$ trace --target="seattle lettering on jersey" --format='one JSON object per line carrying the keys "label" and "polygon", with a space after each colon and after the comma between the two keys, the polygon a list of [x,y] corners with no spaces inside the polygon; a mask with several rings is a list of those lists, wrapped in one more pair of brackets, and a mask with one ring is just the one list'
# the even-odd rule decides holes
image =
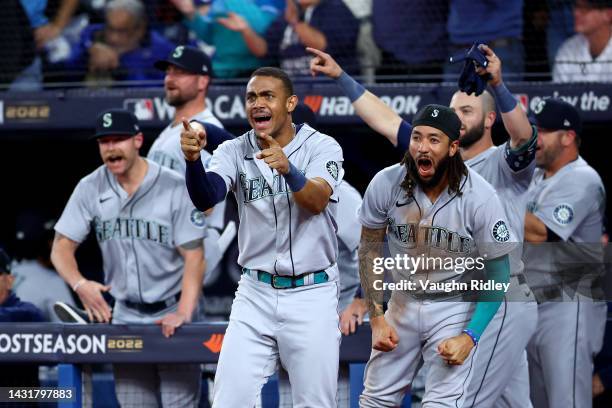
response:
{"label": "seattle lettering on jersey", "polygon": [[400,242],[410,244],[409,247],[414,248],[419,243],[451,253],[470,253],[472,246],[472,238],[460,235],[458,232],[451,231],[446,228],[435,226],[421,226],[417,223],[401,224],[396,224],[394,220],[389,217],[388,222],[392,232]]}
{"label": "seattle lettering on jersey", "polygon": [[[247,174],[240,172],[240,184],[244,193],[244,203],[248,203],[254,201],[274,195],[282,194],[291,192],[282,176],[275,174],[273,180],[273,185],[271,188],[263,176],[259,176],[254,178],[247,178]],[[303,170],[301,174],[306,174]]]}
{"label": "seattle lettering on jersey", "polygon": [[133,238],[152,241],[156,242],[163,245],[170,246],[170,231],[168,226],[157,223],[157,222],[139,219],[127,218],[117,218],[109,220],[102,220],[98,217],[94,217],[93,222],[98,242],[101,243],[113,239],[129,239]]}

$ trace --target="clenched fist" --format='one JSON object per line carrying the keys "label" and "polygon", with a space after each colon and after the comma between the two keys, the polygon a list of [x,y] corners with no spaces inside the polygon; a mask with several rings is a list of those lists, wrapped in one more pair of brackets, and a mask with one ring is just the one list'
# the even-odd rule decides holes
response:
{"label": "clenched fist", "polygon": [[467,357],[468,357],[472,349],[475,345],[471,337],[465,333],[461,333],[460,335],[443,340],[438,346],[438,351],[442,359],[446,361],[450,365],[462,365]]}
{"label": "clenched fist", "polygon": [[206,132],[204,126],[196,122],[197,123],[190,124],[184,117],[182,120],[183,128],[180,140],[181,144],[181,148],[187,161],[195,161],[200,159],[200,152],[206,145]]}
{"label": "clenched fist", "polygon": [[388,352],[394,350],[399,343],[399,336],[394,328],[386,322],[384,316],[379,316],[370,320],[372,335],[372,348],[379,351]]}

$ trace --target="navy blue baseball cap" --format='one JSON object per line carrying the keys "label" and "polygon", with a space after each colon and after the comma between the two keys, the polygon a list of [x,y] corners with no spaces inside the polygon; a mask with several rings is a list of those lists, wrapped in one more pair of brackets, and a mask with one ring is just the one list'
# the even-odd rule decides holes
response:
{"label": "navy blue baseball cap", "polygon": [[211,61],[207,54],[196,47],[184,45],[179,45],[171,52],[167,58],[163,60],[159,60],[154,63],[155,68],[165,71],[169,65],[173,65],[183,69],[191,73],[195,74],[212,76],[212,68]]}
{"label": "navy blue baseball cap", "polygon": [[109,109],[99,114],[99,115],[96,121],[96,131],[93,137],[94,139],[105,136],[119,136],[123,135],[128,136],[133,136],[140,133],[140,129],[137,117],[131,112],[124,109]]}
{"label": "navy blue baseball cap", "polygon": [[422,108],[414,117],[412,123],[413,128],[422,125],[434,127],[444,133],[453,141],[458,140],[460,136],[461,122],[458,116],[453,110],[446,106],[435,104],[429,104]]}
{"label": "navy blue baseball cap", "polygon": [[542,101],[534,108],[533,112],[536,125],[540,128],[550,130],[574,130],[579,136],[582,130],[582,122],[578,110],[572,105],[558,98],[550,98]]}

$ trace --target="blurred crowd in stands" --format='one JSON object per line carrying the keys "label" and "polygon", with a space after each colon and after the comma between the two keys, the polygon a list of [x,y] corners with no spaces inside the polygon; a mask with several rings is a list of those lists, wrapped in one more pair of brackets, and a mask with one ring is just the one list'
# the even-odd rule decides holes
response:
{"label": "blurred crowd in stands", "polygon": [[214,76],[221,80],[243,78],[259,66],[274,65],[282,67],[295,78],[308,75],[307,45],[331,53],[351,74],[363,75],[365,81],[403,81],[426,82],[453,81],[461,66],[448,64],[449,56],[468,48],[476,41],[487,43],[495,49],[504,62],[504,72],[508,80],[551,80],[561,82],[612,82],[612,0],[426,0],[3,0],[6,5],[0,18],[0,52],[3,62],[0,72],[0,82],[12,90],[38,90],[53,83],[84,83],[89,86],[136,86],[161,84],[163,72],[153,69],[153,61],[163,57],[178,44],[190,44],[200,47],[212,57]]}

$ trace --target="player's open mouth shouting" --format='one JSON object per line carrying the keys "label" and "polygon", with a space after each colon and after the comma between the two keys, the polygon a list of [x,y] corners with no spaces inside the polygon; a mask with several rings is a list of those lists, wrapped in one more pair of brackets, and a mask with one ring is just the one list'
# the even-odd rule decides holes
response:
{"label": "player's open mouth shouting", "polygon": [[256,131],[264,131],[268,129],[270,125],[272,118],[272,114],[266,110],[259,110],[251,113],[251,115],[253,124]]}
{"label": "player's open mouth shouting", "polygon": [[429,157],[425,156],[420,156],[422,157],[417,158],[417,166],[420,177],[427,179],[433,176],[435,172],[435,168],[432,161]]}

